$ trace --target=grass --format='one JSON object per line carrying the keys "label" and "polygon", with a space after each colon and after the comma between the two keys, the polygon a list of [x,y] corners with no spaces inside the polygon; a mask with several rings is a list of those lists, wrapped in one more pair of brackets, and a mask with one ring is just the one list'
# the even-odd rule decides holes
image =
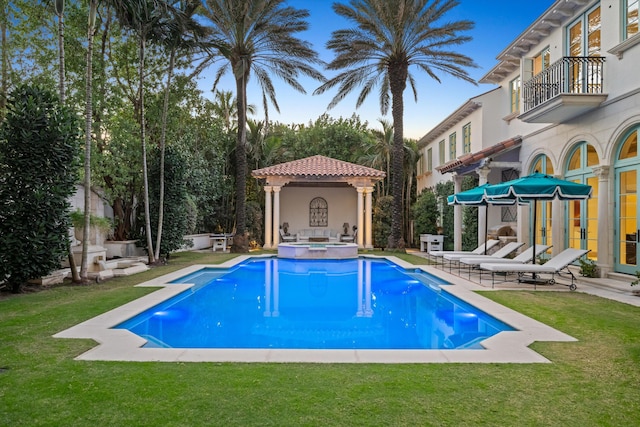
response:
{"label": "grass", "polygon": [[576,343],[534,343],[533,348],[551,360],[553,364],[485,364],[375,365],[197,363],[83,362],[72,359],[96,344],[88,340],[53,339],[51,335],[154,290],[133,287],[133,285],[194,263],[219,263],[232,256],[227,254],[182,253],[171,259],[171,264],[139,274],[89,286],[62,286],[40,292],[0,299],[0,425],[15,426],[250,426],[367,426],[371,425],[408,426],[533,426],[640,425],[640,309],[578,292],[511,291],[483,292],[487,297],[559,329],[579,339]]}

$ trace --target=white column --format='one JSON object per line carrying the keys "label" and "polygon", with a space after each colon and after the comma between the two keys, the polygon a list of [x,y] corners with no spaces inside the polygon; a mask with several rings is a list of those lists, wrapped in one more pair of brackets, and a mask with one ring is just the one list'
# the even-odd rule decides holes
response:
{"label": "white column", "polygon": [[525,243],[525,247],[533,245],[532,236],[530,232],[529,222],[530,218],[530,213],[533,207],[533,202],[525,203],[521,205],[517,204],[517,231],[518,241]]}
{"label": "white column", "polygon": [[[478,208],[478,237],[477,235],[478,245],[480,245],[485,242],[487,234],[487,217],[488,213],[492,206],[481,207]],[[485,185],[488,181],[488,175],[491,169],[485,166],[477,169],[476,171],[479,177],[479,185]]]}
{"label": "white column", "polygon": [[272,215],[272,186],[264,186],[265,198],[265,213],[264,228],[265,232],[264,249],[273,249],[272,240],[272,232],[273,228]]}
{"label": "white column", "polygon": [[592,169],[595,174],[598,178],[598,185],[597,192],[594,190],[598,198],[598,219],[597,234],[598,238],[597,249],[597,258],[596,262],[600,270],[601,277],[606,277],[607,273],[613,270],[613,256],[612,251],[615,239],[608,237],[613,235],[612,230],[615,228],[611,221],[614,215],[613,208],[613,204],[610,205],[610,195],[613,191],[610,187],[610,166],[599,166]]}
{"label": "white column", "polygon": [[277,248],[279,241],[279,236],[280,214],[280,194],[281,186],[273,186],[274,197],[273,204],[273,243],[272,248]]}
{"label": "white column", "polygon": [[373,187],[365,187],[365,210],[364,214],[365,218],[365,233],[366,231],[365,240],[365,249],[373,249],[372,236],[372,199]]}
{"label": "white column", "polygon": [[[462,249],[462,205],[454,205],[454,231],[453,229],[454,237],[454,250],[459,251]],[[456,174],[453,178],[454,184],[454,193],[458,193],[461,192],[462,184],[462,176]]]}
{"label": "white column", "polygon": [[[564,218],[565,218],[565,212],[566,202],[558,199],[551,200],[551,231],[552,235],[551,240],[552,247],[550,252],[554,255],[560,252],[566,248],[565,234],[566,230]],[[535,233],[545,224],[541,223],[543,219],[538,214],[536,227],[538,230],[534,230],[533,238],[535,238]],[[543,203],[548,203],[543,201],[538,201],[539,207]]]}
{"label": "white column", "polygon": [[357,231],[357,244],[360,249],[364,248],[363,243],[364,221],[363,222],[364,208],[363,210],[364,202],[363,194],[365,189],[362,187],[357,187]]}

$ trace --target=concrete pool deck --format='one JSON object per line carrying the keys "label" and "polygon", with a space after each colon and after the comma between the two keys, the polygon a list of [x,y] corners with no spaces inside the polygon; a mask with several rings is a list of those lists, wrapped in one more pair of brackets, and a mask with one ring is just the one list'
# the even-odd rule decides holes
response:
{"label": "concrete pool deck", "polygon": [[[147,341],[127,330],[111,328],[139,313],[191,287],[191,284],[167,284],[171,281],[206,267],[228,268],[251,257],[241,256],[219,265],[195,265],[137,285],[143,287],[159,287],[157,291],[81,323],[53,336],[59,338],[94,339],[99,345],[76,357],[78,360],[189,362],[302,363],[551,363],[548,359],[530,349],[529,345],[537,341],[572,342],[575,338],[485,298],[475,291],[492,289],[448,273],[431,266],[417,266],[405,262],[395,257],[372,257],[386,258],[404,268],[424,270],[449,282],[452,286],[444,286],[443,290],[471,304],[513,327],[516,331],[506,331],[482,341],[483,350],[322,350],[276,349],[189,349],[167,348],[141,348]],[[578,291],[587,286],[581,280]]]}

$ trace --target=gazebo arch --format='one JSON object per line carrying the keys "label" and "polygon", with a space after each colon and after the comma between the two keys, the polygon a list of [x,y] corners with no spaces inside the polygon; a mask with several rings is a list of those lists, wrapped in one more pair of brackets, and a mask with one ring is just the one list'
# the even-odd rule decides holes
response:
{"label": "gazebo arch", "polygon": [[309,157],[252,171],[253,178],[264,180],[265,202],[265,238],[264,247],[268,249],[277,248],[280,240],[279,230],[282,223],[287,222],[293,232],[310,227],[317,227],[320,223],[310,221],[310,203],[312,199],[321,198],[327,201],[327,217],[325,222],[327,230],[342,230],[345,223],[356,226],[358,230],[356,242],[360,248],[373,248],[372,237],[372,194],[375,183],[386,176],[385,172],[375,169],[318,155]]}

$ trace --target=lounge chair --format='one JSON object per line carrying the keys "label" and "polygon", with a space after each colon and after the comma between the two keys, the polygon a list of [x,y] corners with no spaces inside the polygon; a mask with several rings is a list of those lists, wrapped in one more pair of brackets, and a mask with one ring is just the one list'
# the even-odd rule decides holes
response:
{"label": "lounge chair", "polygon": [[[501,242],[498,240],[490,239],[472,251],[432,251],[428,252],[430,257],[439,258],[443,258],[445,254],[475,255],[485,254],[487,252],[496,245]],[[437,260],[436,263],[437,266]]]}
{"label": "lounge chair", "polygon": [[[525,243],[517,242],[510,242],[490,255],[482,255],[484,254],[476,255],[474,253],[473,257],[483,258],[488,261],[491,260],[496,260],[498,261],[510,255],[520,248]],[[460,268],[459,261],[463,258],[469,257],[472,255],[466,254],[454,254],[444,254],[443,259],[449,260],[450,271],[453,263],[457,263]]]}
{"label": "lounge chair", "polygon": [[[480,264],[480,269],[492,272],[492,287],[494,286],[496,273],[518,273],[518,282],[534,282],[534,288],[537,283],[555,284],[555,275],[562,275],[562,270],[566,270],[571,278],[571,283],[568,288],[572,291],[576,289],[575,281],[575,277],[568,267],[575,261],[590,251],[588,250],[568,248],[554,256],[544,264],[522,264],[489,262]],[[550,274],[551,278],[545,281],[539,280],[539,274]],[[523,278],[526,273],[531,273],[531,278]]]}
{"label": "lounge chair", "polygon": [[[481,263],[504,263],[523,264],[531,262],[534,258],[533,249],[533,245],[523,251],[518,255],[513,258],[496,258],[492,255],[478,255],[463,257],[457,260],[460,265],[467,265],[469,270],[469,279],[473,268],[478,268]],[[536,258],[548,250],[552,246],[537,244],[535,247],[535,256]],[[494,255],[498,255],[497,251]],[[482,274],[482,270],[478,271]]]}

